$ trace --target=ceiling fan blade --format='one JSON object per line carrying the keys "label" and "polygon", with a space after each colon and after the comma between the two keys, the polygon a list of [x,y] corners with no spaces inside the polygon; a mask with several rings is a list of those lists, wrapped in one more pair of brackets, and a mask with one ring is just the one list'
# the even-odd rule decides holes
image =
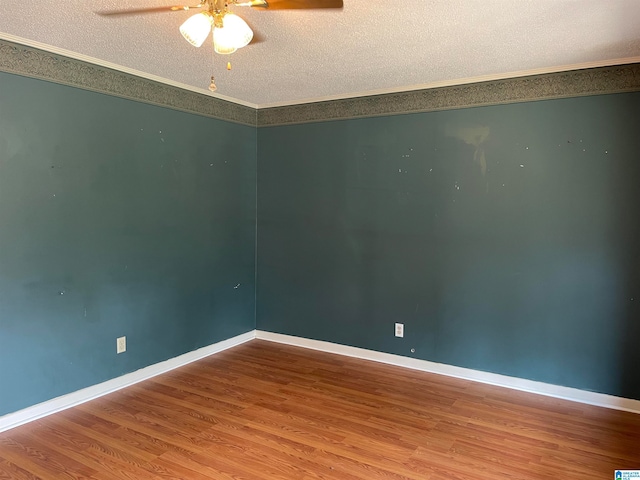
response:
{"label": "ceiling fan blade", "polygon": [[343,0],[250,0],[246,1],[242,0],[238,0],[236,5],[241,6],[249,6],[263,10],[278,10],[301,9],[320,9],[329,8],[338,9],[343,8]]}
{"label": "ceiling fan blade", "polygon": [[153,13],[157,13],[175,11],[181,11],[195,9],[203,7],[205,3],[201,3],[193,6],[179,5],[173,6],[151,7],[134,9],[112,10],[106,10],[95,12],[99,15],[104,16],[114,16],[129,15]]}

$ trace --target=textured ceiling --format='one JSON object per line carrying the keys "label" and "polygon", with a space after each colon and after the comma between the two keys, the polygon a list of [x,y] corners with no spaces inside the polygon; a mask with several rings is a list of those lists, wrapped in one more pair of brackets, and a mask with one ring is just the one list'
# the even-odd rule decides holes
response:
{"label": "textured ceiling", "polygon": [[[173,0],[40,0],[36,3],[0,0],[0,37],[60,52],[68,51],[80,58],[91,58],[206,93],[211,73],[215,74],[218,91],[212,95],[257,107],[288,104],[465,82],[471,79],[509,76],[534,71],[556,71],[583,64],[602,65],[640,60],[640,0],[345,0],[343,10],[261,11],[238,7],[232,9],[251,25],[260,41],[229,56],[213,55],[209,40],[198,50],[184,41],[178,31],[180,24],[193,13],[184,11],[120,17],[103,17],[94,13],[101,10],[172,5]],[[226,60],[232,61],[232,71],[226,71]]]}

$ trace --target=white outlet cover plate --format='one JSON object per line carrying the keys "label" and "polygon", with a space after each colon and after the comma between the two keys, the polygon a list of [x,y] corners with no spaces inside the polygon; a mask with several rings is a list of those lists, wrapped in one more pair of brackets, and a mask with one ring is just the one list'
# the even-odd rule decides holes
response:
{"label": "white outlet cover plate", "polygon": [[117,354],[124,353],[126,350],[126,336],[121,337],[117,338]]}
{"label": "white outlet cover plate", "polygon": [[395,336],[398,337],[403,337],[404,335],[404,324],[400,323],[395,323]]}

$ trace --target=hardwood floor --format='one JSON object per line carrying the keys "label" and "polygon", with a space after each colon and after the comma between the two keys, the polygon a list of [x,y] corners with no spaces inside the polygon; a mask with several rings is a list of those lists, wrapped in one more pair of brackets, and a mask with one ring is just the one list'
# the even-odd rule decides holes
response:
{"label": "hardwood floor", "polygon": [[613,479],[614,469],[640,469],[640,415],[593,407],[380,364],[256,340],[96,400],[0,434],[0,479],[45,479],[54,478],[108,480],[121,479],[297,479],[384,480]]}

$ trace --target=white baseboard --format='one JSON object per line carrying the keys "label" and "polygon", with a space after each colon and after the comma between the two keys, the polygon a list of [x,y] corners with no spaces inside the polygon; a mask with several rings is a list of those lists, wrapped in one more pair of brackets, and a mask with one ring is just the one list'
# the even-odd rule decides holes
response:
{"label": "white baseboard", "polygon": [[88,387],[0,417],[0,432],[5,431],[46,416],[69,408],[105,395],[150,378],[169,371],[246,342],[255,338],[255,330],[228,339],[149,366],[102,383]]}
{"label": "white baseboard", "polygon": [[322,341],[256,330],[256,338],[264,340],[306,348],[399,366],[407,368],[479,382],[576,402],[586,404],[635,413],[640,413],[640,400],[629,399],[606,394],[587,391],[492,373],[438,363],[407,357]]}
{"label": "white baseboard", "polygon": [[147,367],[116,378],[0,417],[0,432],[2,432],[94,399],[193,362],[256,338],[264,340],[394,365],[407,368],[469,380],[581,403],[636,413],[640,413],[640,400],[630,399],[572,388],[559,386],[513,377],[443,364],[397,355],[321,341],[257,330],[254,330]]}

